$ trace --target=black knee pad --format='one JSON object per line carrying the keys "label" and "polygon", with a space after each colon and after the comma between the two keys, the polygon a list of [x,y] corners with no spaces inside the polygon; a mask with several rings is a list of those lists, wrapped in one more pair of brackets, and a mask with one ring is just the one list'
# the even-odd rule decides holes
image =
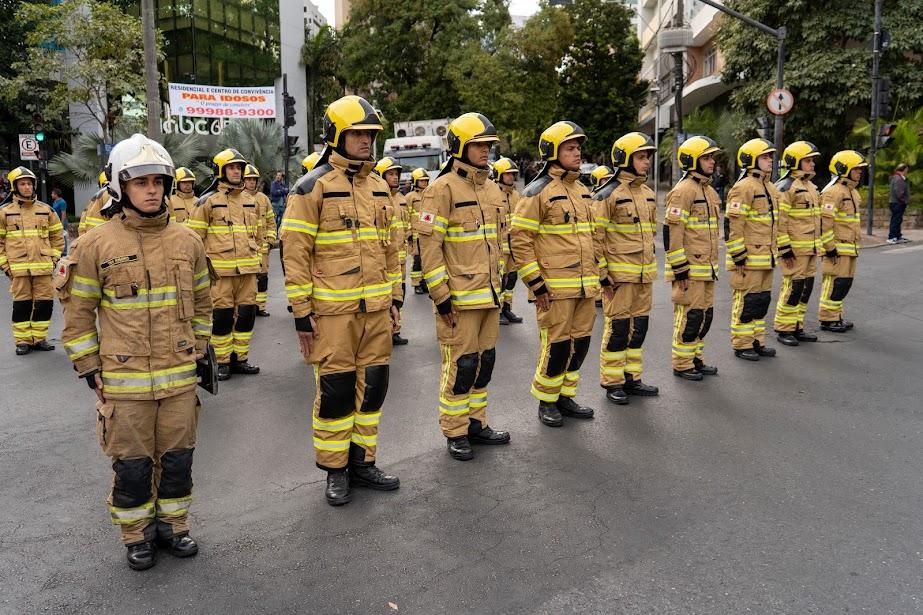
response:
{"label": "black knee pad", "polygon": [[744,296],[743,306],[738,320],[742,323],[748,323],[758,317],[762,308],[762,302],[763,300],[762,293],[749,293]]}
{"label": "black knee pad", "polygon": [[344,372],[322,375],[319,380],[321,395],[320,406],[318,412],[319,417],[325,419],[336,419],[350,415],[355,409],[355,393],[357,378],[355,371]]}
{"label": "black knee pad", "polygon": [[573,351],[567,371],[578,371],[588,352],[590,344],[590,336],[586,336],[578,338],[573,341]]}
{"label": "black knee pad", "polygon": [[801,303],[808,303],[812,294],[813,289],[814,285],[814,277],[804,279],[804,283],[803,290],[801,298]]}
{"label": "black knee pad", "polygon": [[607,343],[606,350],[610,352],[616,352],[624,350],[628,347],[631,319],[613,319],[610,323],[610,335]]}
{"label": "black knee pad", "polygon": [[550,344],[548,352],[549,356],[545,375],[549,377],[555,377],[564,373],[571,353],[571,339],[555,342]]}
{"label": "black knee pad", "polygon": [[149,457],[132,459],[118,459],[111,465],[116,475],[112,492],[112,505],[121,508],[135,508],[151,500],[152,492],[153,460]]}
{"label": "black knee pad", "polygon": [[487,386],[491,379],[494,366],[496,353],[494,347],[482,352],[480,356],[478,373],[474,385],[475,388],[483,388]]}
{"label": "black knee pad", "polygon": [[649,320],[649,316],[637,316],[632,319],[633,327],[631,338],[628,345],[629,348],[636,349],[641,348],[646,337],[646,334],[648,330]]}
{"label": "black knee pad", "polygon": [[213,310],[212,321],[212,331],[213,335],[226,335],[231,333],[234,323],[234,308],[217,308]]}
{"label": "black knee pad", "polygon": [[833,282],[830,298],[833,301],[841,301],[846,297],[851,287],[854,278],[835,278]]}
{"label": "black knee pad", "polygon": [[258,292],[266,292],[268,288],[268,273],[258,273],[257,276],[257,288]]}
{"label": "black knee pad", "polygon": [[17,301],[13,301],[12,316],[12,322],[22,322],[31,320],[33,308],[33,300],[19,300]]}
{"label": "black knee pad", "polygon": [[375,412],[381,409],[388,389],[389,379],[389,365],[385,365],[366,366],[364,375],[365,381],[365,389],[363,395],[363,400],[360,409],[361,412]]}
{"label": "black knee pad", "polygon": [[191,492],[193,486],[191,470],[192,466],[194,448],[168,451],[161,456],[161,472],[160,483],[158,487],[158,498],[175,498],[188,496]]}
{"label": "black knee pad", "polygon": [[45,321],[50,320],[52,316],[54,303],[53,300],[35,300],[33,303],[33,311],[32,320],[41,321]]}
{"label": "black knee pad", "polygon": [[237,318],[233,329],[240,332],[249,332],[253,330],[255,322],[258,306],[254,304],[247,304],[237,306]]}
{"label": "black knee pad", "polygon": [[714,309],[713,307],[709,307],[704,313],[703,323],[699,335],[699,339],[704,339],[709,330],[711,325],[713,321]]}
{"label": "black knee pad", "polygon": [[689,309],[686,315],[686,324],[681,336],[682,342],[686,344],[690,344],[698,339],[703,328],[703,323],[705,314],[703,310],[699,309]]}
{"label": "black knee pad", "polygon": [[514,290],[518,277],[518,273],[514,270],[507,273],[506,278],[505,289],[510,291]]}
{"label": "black knee pad", "polygon": [[758,310],[756,314],[756,318],[761,319],[765,318],[769,310],[771,302],[771,291],[763,291],[759,293],[759,303]]}
{"label": "black knee pad", "polygon": [[456,395],[463,395],[468,393],[472,387],[476,378],[479,361],[479,354],[476,352],[460,356],[456,363],[457,367],[455,381],[452,392]]}
{"label": "black knee pad", "polygon": [[791,288],[788,296],[785,301],[787,305],[793,307],[798,305],[802,298],[804,291],[805,283],[804,279],[791,280]]}

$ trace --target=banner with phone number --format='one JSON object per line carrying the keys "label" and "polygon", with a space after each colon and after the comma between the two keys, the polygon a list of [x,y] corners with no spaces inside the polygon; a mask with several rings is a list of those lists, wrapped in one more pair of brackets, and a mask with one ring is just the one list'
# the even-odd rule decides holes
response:
{"label": "banner with phone number", "polygon": [[267,119],[276,117],[276,100],[274,87],[229,87],[189,84],[169,83],[170,115],[215,118],[260,118]]}

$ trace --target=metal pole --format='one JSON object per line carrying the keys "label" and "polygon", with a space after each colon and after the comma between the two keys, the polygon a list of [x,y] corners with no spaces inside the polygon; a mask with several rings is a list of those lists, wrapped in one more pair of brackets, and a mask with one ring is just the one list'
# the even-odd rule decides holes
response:
{"label": "metal pole", "polygon": [[287,99],[288,94],[287,85],[287,73],[283,73],[282,77],[283,85],[283,156],[284,180],[288,185],[289,179],[289,158],[288,135],[288,126],[285,117],[285,102]]}
{"label": "metal pole", "polygon": [[660,92],[659,87],[653,90],[655,97],[654,139],[655,150],[654,153],[654,173],[653,177],[655,197],[655,205],[659,204],[659,178],[660,174],[659,169],[659,147],[660,143],[659,136],[659,132],[660,128],[659,123],[660,99]]}
{"label": "metal pole", "polygon": [[868,169],[869,174],[868,183],[869,190],[867,210],[867,235],[873,235],[874,196],[875,184],[875,160],[877,152],[879,109],[879,84],[880,78],[879,74],[881,49],[881,19],[882,0],[876,0],[874,7],[875,12],[872,63],[871,126],[871,139],[869,152]]}
{"label": "metal pole", "polygon": [[[683,130],[683,104],[682,104],[684,80],[683,52],[672,53],[674,64],[674,85],[675,89],[674,106],[675,118],[674,122],[673,157],[673,182],[677,181],[679,176],[679,170],[677,154]],[[674,18],[674,26],[678,28],[682,28],[684,16],[684,5],[683,0],[677,0],[676,7],[676,12]]]}
{"label": "metal pole", "polygon": [[141,5],[143,36],[143,45],[145,84],[145,93],[147,101],[147,117],[148,137],[158,140],[161,138],[161,125],[160,121],[161,111],[159,85],[159,74],[156,59],[154,0],[142,0]]}
{"label": "metal pole", "polygon": [[[775,115],[774,136],[776,151],[773,157],[772,176],[773,181],[778,180],[780,158],[783,146],[783,115]],[[779,90],[784,87],[784,58],[785,48],[786,28],[783,26],[778,29],[777,71],[776,86]]]}

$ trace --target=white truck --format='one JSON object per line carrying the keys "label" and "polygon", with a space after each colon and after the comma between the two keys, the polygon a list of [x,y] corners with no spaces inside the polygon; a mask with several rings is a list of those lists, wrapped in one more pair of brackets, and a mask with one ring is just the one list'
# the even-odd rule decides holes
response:
{"label": "white truck", "polygon": [[402,185],[409,181],[411,172],[417,168],[425,168],[433,179],[438,174],[441,164],[447,159],[446,148],[447,150],[446,134],[450,118],[443,119],[407,121],[394,123],[395,137],[386,139],[381,156],[393,158],[403,167],[401,177]]}

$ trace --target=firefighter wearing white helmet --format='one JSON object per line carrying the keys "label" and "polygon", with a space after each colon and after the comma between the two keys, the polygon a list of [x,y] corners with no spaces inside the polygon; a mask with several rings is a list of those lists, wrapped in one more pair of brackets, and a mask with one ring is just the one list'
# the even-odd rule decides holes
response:
{"label": "firefighter wearing white helmet", "polygon": [[[385,157],[378,161],[375,167],[375,173],[384,179],[388,185],[395,207],[395,211],[392,221],[392,231],[398,239],[398,257],[400,262],[402,294],[406,294],[406,272],[407,246],[411,239],[411,221],[406,198],[400,191],[400,175],[403,169],[395,160],[389,157]],[[400,335],[400,322],[398,328],[392,335],[392,345],[408,345],[408,340]]]}
{"label": "firefighter wearing white helmet", "polygon": [[501,227],[500,236],[504,258],[504,275],[502,305],[500,316],[500,325],[520,324],[524,320],[512,311],[512,306],[515,286],[518,276],[512,258],[511,232],[512,214],[520,196],[515,187],[515,183],[519,175],[519,169],[515,162],[508,158],[502,156],[493,165],[492,172],[493,178],[499,187],[504,198],[504,211],[501,217]]}
{"label": "firefighter wearing white helmet", "polygon": [[665,278],[672,281],[672,300],[674,307],[672,362],[674,375],[690,381],[701,381],[707,375],[716,375],[719,369],[704,362],[705,339],[713,321],[714,288],[718,275],[719,213],[720,198],[711,183],[715,165],[715,154],[721,150],[712,139],[704,136],[696,136],[685,140],[678,148],[677,157],[683,176],[666,197],[666,211],[663,228],[663,239],[666,263]]}
{"label": "firefighter wearing white helmet", "polygon": [[254,196],[244,189],[243,175],[248,161],[235,148],[221,150],[213,159],[215,176],[211,185],[199,199],[187,223],[203,239],[210,264],[216,275],[212,283],[212,296],[214,303],[214,326],[212,342],[219,366],[218,380],[228,380],[232,374],[254,375],[259,373],[259,367],[250,364],[248,358],[258,306],[256,301],[257,277],[261,270],[261,248],[263,241],[263,225]]}
{"label": "firefighter wearing white helmet", "polygon": [[[423,192],[429,184],[429,175],[425,168],[416,168],[411,173],[411,189],[406,196],[408,209],[411,221],[416,220],[419,215],[419,207]],[[415,229],[412,229],[409,253],[412,257],[411,272],[410,276],[414,294],[422,295],[427,294],[428,290],[423,280],[422,267],[420,257],[419,237]]]}
{"label": "firefighter wearing white helmet", "polygon": [[617,139],[610,150],[615,174],[595,192],[597,232],[604,244],[607,273],[613,293],[604,298],[605,325],[601,347],[600,370],[600,385],[607,390],[607,399],[616,404],[627,404],[630,396],[657,396],[658,388],[642,382],[643,362],[643,343],[646,336],[652,303],[653,285],[657,272],[654,246],[656,223],[656,204],[654,192],[645,183],[655,149],[652,139],[641,132],[631,132]]}
{"label": "firefighter wearing white helmet", "polygon": [[174,181],[174,191],[170,196],[169,203],[171,215],[176,222],[181,223],[185,223],[194,208],[197,198],[195,194],[194,189],[196,178],[192,171],[185,167],[180,167],[176,169]]}
{"label": "firefighter wearing white helmet", "polygon": [[53,293],[51,275],[64,247],[64,227],[52,208],[35,197],[36,177],[27,167],[17,167],[7,174],[11,190],[0,207],[0,270],[11,279],[12,311],[12,331],[16,355],[25,355],[33,350],[48,351],[55,349],[46,339],[53,309]]}
{"label": "firefighter wearing white helmet", "polygon": [[109,158],[110,220],[83,235],[56,268],[54,284],[66,315],[62,341],[77,373],[96,394],[96,432],[103,452],[111,458],[115,477],[108,501],[109,514],[127,548],[128,566],[139,571],[156,564],[155,541],[175,557],[196,555],[199,547],[189,535],[188,513],[192,499],[192,463],[199,407],[196,391],[198,359],[206,357],[211,329],[211,299],[209,291],[209,271],[203,244],[191,229],[170,220],[167,198],[174,180],[173,162],[162,146],[138,133],[114,146]]}
{"label": "firefighter wearing white helmet", "polygon": [[861,153],[851,150],[844,150],[836,153],[830,160],[829,169],[833,177],[829,183],[821,192],[821,240],[824,253],[822,268],[822,286],[819,304],[819,320],[823,330],[836,333],[843,333],[853,328],[853,322],[844,319],[843,303],[852,285],[856,271],[861,233],[860,218],[861,199],[857,189],[868,166],[866,159]]}
{"label": "firefighter wearing white helmet", "polygon": [[245,191],[252,195],[257,205],[257,213],[261,226],[261,241],[260,245],[261,269],[257,276],[257,285],[256,300],[258,309],[257,316],[262,317],[267,317],[271,315],[266,311],[268,286],[269,264],[269,250],[278,246],[275,217],[269,197],[259,189],[260,171],[254,166],[249,164],[245,166],[244,181]]}
{"label": "firefighter wearing white helmet", "polygon": [[776,234],[783,276],[779,298],[776,307],[774,327],[780,342],[789,346],[796,346],[804,342],[817,342],[817,335],[805,332],[804,325],[807,306],[813,290],[817,256],[822,253],[821,236],[820,195],[814,182],[816,159],[821,154],[811,142],[797,141],[785,148],[781,160],[784,171],[776,186],[780,193],[779,217]]}
{"label": "firefighter wearing white helmet", "polygon": [[561,120],[548,128],[540,136],[539,153],[545,164],[537,176],[524,190],[515,208],[512,224],[512,247],[514,260],[519,274],[535,301],[541,349],[530,393],[539,401],[538,416],[542,424],[551,427],[563,426],[563,416],[589,420],[594,414],[593,409],[579,405],[575,400],[581,367],[588,351],[595,317],[595,299],[599,296],[602,284],[608,284],[601,244],[595,232],[594,212],[590,192],[580,181],[581,147],[587,136],[576,123]]}
{"label": "firefighter wearing white helmet", "polygon": [[779,212],[780,194],[770,179],[775,147],[769,141],[757,138],[748,141],[739,148],[737,159],[741,175],[728,194],[725,223],[726,237],[726,267],[730,274],[730,284],[733,294],[731,321],[731,340],[735,356],[744,360],[757,361],[765,357],[775,357],[776,350],[765,345],[765,319],[770,305],[774,270],[777,258],[776,229]]}
{"label": "firefighter wearing white helmet", "polygon": [[316,465],[327,472],[326,501],[335,507],[350,502],[355,485],[381,491],[399,489],[400,479],[384,472],[376,466],[378,427],[388,387],[393,333],[398,329],[403,299],[397,237],[391,226],[394,206],[388,185],[373,170],[372,145],[382,126],[376,110],[360,96],[345,96],[328,105],[323,118],[325,148],[315,168],[294,185],[280,230],[284,253],[285,290],[293,313],[300,349],[307,363],[313,363],[316,383],[312,417]]}
{"label": "firefighter wearing white helmet", "polygon": [[495,127],[483,114],[465,113],[449,123],[447,141],[451,157],[439,175],[424,192],[419,215],[413,222],[420,238],[423,272],[436,316],[436,332],[442,355],[440,386],[438,401],[440,427],[447,440],[448,453],[452,458],[463,461],[474,458],[473,445],[502,445],[510,442],[510,433],[493,429],[488,423],[488,389],[495,363],[502,289],[501,261],[503,257],[497,229],[503,212],[503,196],[495,183],[489,180],[489,154],[492,144],[500,140]]}

